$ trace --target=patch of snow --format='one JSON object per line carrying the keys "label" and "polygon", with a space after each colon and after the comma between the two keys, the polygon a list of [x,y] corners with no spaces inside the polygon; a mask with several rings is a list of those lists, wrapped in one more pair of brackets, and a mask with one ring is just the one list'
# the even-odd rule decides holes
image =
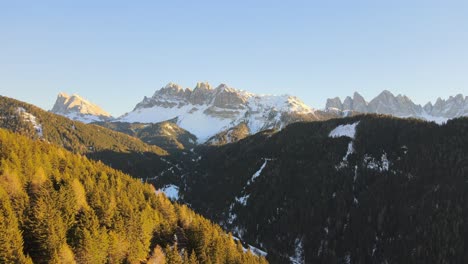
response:
{"label": "patch of snow", "polygon": [[56,114],[66,117],[72,120],[77,121],[88,124],[89,123],[95,122],[99,122],[107,119],[104,118],[99,116],[87,114],[83,114],[74,112],[66,113],[61,113],[57,112]]}
{"label": "patch of snow", "polygon": [[324,240],[321,240],[320,245],[317,252],[317,256],[320,256],[322,254],[323,248],[325,243]]}
{"label": "patch of snow", "polygon": [[348,156],[355,152],[354,151],[353,141],[352,140],[348,143],[348,147],[347,152],[340,163],[340,164],[336,166],[336,170],[341,169],[347,166],[348,162]]}
{"label": "patch of snow", "polygon": [[387,158],[387,154],[385,153],[383,153],[381,159],[381,169],[384,171],[388,171],[389,169],[390,162],[389,161]]}
{"label": "patch of snow", "polygon": [[259,177],[263,170],[266,166],[269,160],[270,161],[273,159],[264,158],[264,162],[259,169],[260,170],[258,170],[253,174],[251,178],[248,182],[247,185],[249,185],[258,177]]}
{"label": "patch of snow", "polygon": [[250,245],[248,245],[249,248],[251,252],[255,255],[261,257],[259,256],[265,257],[267,256],[267,252],[264,251]]}
{"label": "patch of snow", "polygon": [[334,129],[329,133],[329,137],[334,138],[342,137],[343,136],[348,137],[352,139],[354,139],[356,131],[356,127],[359,123],[359,121],[356,122],[352,124],[342,125],[340,125]]}
{"label": "patch of snow", "polygon": [[358,175],[358,167],[356,164],[354,172],[353,183],[355,183],[357,179]]}
{"label": "patch of snow", "polygon": [[247,204],[247,201],[250,196],[251,195],[244,195],[244,196],[239,198],[237,197],[235,198],[237,202],[244,206]]}
{"label": "patch of snow", "polygon": [[343,260],[345,264],[351,264],[351,255],[349,254],[347,254],[344,258]]}
{"label": "patch of snow", "polygon": [[404,145],[400,148],[402,149],[404,154],[407,154],[408,150],[408,147],[405,145]]}
{"label": "patch of snow", "polygon": [[237,226],[235,226],[232,230],[234,234],[238,234],[236,235],[241,239],[242,239],[245,233],[245,229],[241,227]]}
{"label": "patch of snow", "polygon": [[294,264],[304,264],[305,262],[304,254],[303,243],[302,239],[296,239],[295,244],[295,250],[294,255],[290,257],[290,261]]}
{"label": "patch of snow", "polygon": [[229,224],[233,224],[234,222],[237,218],[237,213],[236,215],[233,211],[234,205],[234,203],[232,203],[229,208],[228,215],[228,217],[227,221]]}
{"label": "patch of snow", "polygon": [[[265,257],[269,254],[268,253],[255,247],[251,245],[247,244],[247,248],[242,245],[244,253],[245,252],[246,252],[250,249],[251,252],[255,255],[259,257]],[[241,242],[241,244],[243,244],[242,241],[238,238],[233,236],[233,238],[236,242],[237,241]]]}
{"label": "patch of snow", "polygon": [[171,184],[172,185],[167,185],[162,188],[161,189],[161,190],[169,199],[174,200],[178,200],[179,198],[179,187]]}
{"label": "patch of snow", "polygon": [[24,119],[32,124],[38,136],[42,138],[43,136],[43,132],[42,125],[38,123],[36,117],[33,115],[27,112],[24,108],[18,106],[17,111]]}
{"label": "patch of snow", "polygon": [[387,154],[384,152],[381,157],[380,160],[377,160],[370,156],[366,154],[364,157],[364,165],[368,168],[374,170],[384,171],[388,171],[390,166],[390,162],[387,157]]}
{"label": "patch of snow", "polygon": [[351,140],[348,144],[347,152],[346,153],[339,165],[335,166],[337,170],[341,169],[347,166],[348,164],[348,158],[353,152],[354,154],[354,142],[353,140],[355,136],[356,131],[356,127],[359,123],[359,121],[356,122],[352,124],[342,125],[341,125],[332,130],[329,134],[329,137],[334,138],[343,137],[341,136],[349,137]]}

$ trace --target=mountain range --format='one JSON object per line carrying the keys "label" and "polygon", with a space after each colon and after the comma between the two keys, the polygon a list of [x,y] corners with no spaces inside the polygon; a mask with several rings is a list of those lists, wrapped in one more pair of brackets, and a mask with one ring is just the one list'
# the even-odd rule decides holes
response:
{"label": "mountain range", "polygon": [[[170,83],[155,92],[153,96],[144,98],[133,110],[117,118],[113,118],[99,107],[76,95],[70,96],[60,93],[51,112],[87,123],[96,122],[142,123],[144,124],[165,122],[169,120],[178,126],[194,135],[198,143],[218,144],[222,142],[228,143],[266,129],[280,129],[291,123],[298,121],[307,121],[327,119],[329,114],[309,107],[296,97],[287,95],[280,96],[268,95],[258,95],[228,87],[224,83],[215,88],[207,83],[199,82],[194,89],[184,89],[175,83]],[[230,137],[231,133],[237,136]]]}
{"label": "mountain range", "polygon": [[429,102],[423,106],[416,104],[409,98],[403,95],[394,95],[390,92],[385,90],[372,100],[368,102],[357,92],[354,93],[353,97],[347,96],[343,102],[337,97],[326,100],[326,111],[339,113],[345,115],[350,112],[369,113],[386,114],[401,117],[412,117],[424,119],[430,121],[445,122],[449,119],[468,115],[468,97],[464,97],[461,93],[455,96],[451,96],[446,100],[438,98],[434,104]]}
{"label": "mountain range", "polygon": [[[139,125],[122,125],[126,124],[141,124],[137,130],[141,130],[144,124],[156,124],[164,122],[173,123],[170,127],[158,125],[157,131],[150,132],[153,134],[170,136],[171,132],[167,129],[163,134],[162,129],[176,126],[178,131],[183,131],[198,144],[220,145],[237,141],[260,131],[271,129],[280,130],[289,124],[300,121],[316,121],[362,113],[370,113],[385,114],[400,117],[411,117],[442,123],[450,119],[468,115],[468,98],[461,95],[451,96],[446,100],[438,98],[434,104],[430,102],[423,106],[416,104],[409,98],[403,95],[394,95],[388,91],[384,91],[368,102],[356,91],[352,97],[348,96],[343,101],[338,97],[328,99],[324,110],[319,110],[308,106],[297,97],[286,95],[279,96],[271,95],[258,95],[222,84],[214,88],[207,82],[199,82],[193,89],[181,87],[173,82],[158,90],[150,97],[145,97],[135,106],[133,110],[119,117],[115,118],[96,105],[91,103],[77,95],[69,96],[63,93],[59,94],[51,112],[87,123],[95,122],[106,127],[112,127],[118,131],[139,137],[140,132],[128,130],[128,126],[136,127]],[[161,141],[153,138],[151,143],[146,137],[146,143],[161,145]],[[184,144],[170,147],[180,148]],[[110,124],[114,121],[121,125]],[[148,132],[152,128],[148,128],[144,130]]]}
{"label": "mountain range", "polygon": [[203,143],[212,137],[219,133],[244,123],[250,135],[266,129],[279,129],[296,120],[319,120],[320,116],[317,111],[309,107],[297,98],[292,96],[280,96],[258,95],[231,88],[224,84],[214,88],[207,83],[198,83],[194,89],[184,89],[175,83],[170,83],[163,88],[159,90],[150,98],[145,97],[142,102],[138,103],[134,110],[118,118],[121,122],[130,122],[155,123],[175,118],[178,125],[196,135],[199,143]]}

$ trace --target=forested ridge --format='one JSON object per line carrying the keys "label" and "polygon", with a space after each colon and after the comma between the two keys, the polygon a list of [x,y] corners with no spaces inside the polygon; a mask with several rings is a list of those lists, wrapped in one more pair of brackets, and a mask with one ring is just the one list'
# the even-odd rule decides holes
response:
{"label": "forested ridge", "polygon": [[[199,147],[196,152],[201,156],[188,170],[192,172],[189,177],[184,177],[181,189],[183,200],[190,203],[193,208],[209,218],[221,223],[235,234],[267,251],[269,261],[273,263],[288,263],[293,260],[308,263],[468,263],[468,224],[468,118],[458,118],[441,125],[414,119],[404,119],[375,115],[364,115],[348,118],[314,122],[295,123],[278,132],[266,131],[234,143],[219,147]],[[329,133],[339,126],[356,124],[355,139],[345,136],[332,138]]]}
{"label": "forested ridge", "polygon": [[[63,147],[75,153],[83,154],[108,150],[119,152],[152,152],[159,155],[165,155],[168,153],[157,146],[150,146],[135,138],[103,127],[71,120],[65,117],[45,111],[37,107],[8,97],[0,96],[0,108],[1,112],[0,126],[9,130],[20,133],[33,138],[39,138]],[[42,135],[39,135],[33,125],[30,121],[21,116],[20,107],[26,112],[36,117],[36,123],[42,127]]]}
{"label": "forested ridge", "polygon": [[[155,145],[149,145],[137,138],[100,126],[74,121],[62,116],[45,111],[33,105],[16,100],[8,97],[0,96],[0,127],[30,137],[30,138],[45,141],[63,148],[75,153],[83,154],[92,159],[99,160],[112,167],[123,171],[135,177],[140,178],[153,177],[171,165],[165,161],[169,159],[167,151]],[[30,116],[35,119],[33,123]]]}
{"label": "forested ridge", "polygon": [[250,252],[244,253],[242,245],[216,225],[196,214],[184,205],[173,204],[162,194],[156,194],[155,188],[107,166],[100,162],[92,161],[82,155],[71,153],[46,142],[36,141],[0,128],[0,263],[209,263],[266,263],[265,259],[254,256]]}

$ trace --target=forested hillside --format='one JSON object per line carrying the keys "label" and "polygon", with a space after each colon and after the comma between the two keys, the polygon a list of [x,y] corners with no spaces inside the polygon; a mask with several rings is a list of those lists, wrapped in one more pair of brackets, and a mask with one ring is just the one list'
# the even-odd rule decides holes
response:
{"label": "forested hillside", "polygon": [[193,212],[185,206],[171,203],[163,194],[156,194],[154,188],[130,177],[99,162],[91,161],[79,154],[74,154],[45,142],[33,141],[23,136],[0,129],[0,263],[175,263],[267,263],[264,259],[245,252],[241,245],[217,226]]}
{"label": "forested hillside", "polygon": [[140,139],[147,144],[159,146],[169,151],[174,152],[191,149],[191,148],[195,147],[197,140],[196,136],[178,126],[175,121],[171,120],[153,124],[154,123],[137,123],[115,122],[95,122],[94,124],[108,128],[116,131],[121,132]]}
{"label": "forested hillside", "polygon": [[275,263],[468,263],[468,223],[468,118],[454,119],[443,125],[412,119],[401,119],[384,116],[368,115],[326,121],[292,124],[279,132],[267,131],[221,147],[204,147],[197,150],[200,156],[182,179],[181,197],[199,212],[212,219],[221,223],[236,235],[267,251],[269,260]]}
{"label": "forested hillside", "polygon": [[139,178],[153,177],[157,174],[171,165],[167,157],[168,153],[163,149],[154,145],[149,145],[136,138],[100,126],[74,121],[62,116],[47,112],[37,107],[11,98],[0,96],[0,128],[4,128],[14,132],[22,134],[34,139],[39,139],[57,145],[75,153],[83,154],[95,160],[100,160],[106,164]]}

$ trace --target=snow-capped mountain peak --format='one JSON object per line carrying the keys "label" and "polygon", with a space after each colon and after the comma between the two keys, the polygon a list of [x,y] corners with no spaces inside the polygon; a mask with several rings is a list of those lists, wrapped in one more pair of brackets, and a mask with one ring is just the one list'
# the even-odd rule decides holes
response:
{"label": "snow-capped mountain peak", "polygon": [[154,123],[176,118],[178,125],[196,135],[200,144],[216,134],[243,123],[247,124],[250,134],[263,130],[273,128],[279,129],[293,121],[297,121],[298,116],[302,116],[308,120],[315,119],[315,110],[309,107],[296,97],[285,95],[280,96],[270,95],[259,95],[236,89],[222,83],[214,89],[208,82],[200,82],[192,89],[188,88],[184,89],[175,83],[170,83],[155,92],[151,98],[145,97],[142,102],[138,103],[133,111],[120,117],[117,121]]}
{"label": "snow-capped mountain peak", "polygon": [[71,119],[81,121],[87,123],[95,121],[106,121],[112,119],[111,115],[100,107],[92,103],[87,100],[76,94],[71,95],[71,96],[63,92],[58,94],[57,99],[51,111],[53,113],[65,116]]}

